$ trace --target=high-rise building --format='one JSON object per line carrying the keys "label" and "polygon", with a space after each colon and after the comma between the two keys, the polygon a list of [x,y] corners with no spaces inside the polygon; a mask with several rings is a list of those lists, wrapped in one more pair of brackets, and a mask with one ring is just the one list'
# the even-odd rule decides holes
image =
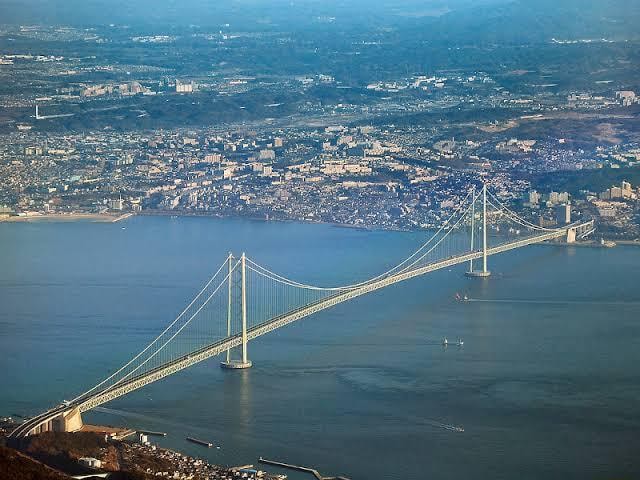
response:
{"label": "high-rise building", "polygon": [[529,198],[528,203],[533,206],[538,204],[540,200],[540,194],[535,190],[529,192],[528,197]]}
{"label": "high-rise building", "polygon": [[194,87],[193,82],[185,83],[183,83],[178,80],[176,80],[175,88],[177,93],[192,93],[194,89]]}
{"label": "high-rise building", "polygon": [[638,98],[635,93],[636,92],[630,91],[617,91],[616,94],[616,98],[620,100],[624,106],[630,106],[633,104],[638,102]]}
{"label": "high-rise building", "polygon": [[38,155],[42,155],[43,153],[43,148],[39,146],[28,146],[30,147],[25,147],[24,151],[25,155],[31,156]]}
{"label": "high-rise building", "polygon": [[123,210],[124,203],[123,200],[119,198],[120,199],[113,199],[109,200],[108,205],[109,208],[113,210],[119,210],[119,211]]}
{"label": "high-rise building", "polygon": [[610,197],[611,199],[622,198],[623,196],[622,188],[614,186],[610,190]]}
{"label": "high-rise building", "polygon": [[632,188],[632,187],[631,183],[624,181],[622,181],[621,188],[623,198],[628,199],[635,199],[636,195]]}
{"label": "high-rise building", "polygon": [[571,223],[571,204],[568,203],[560,205],[556,208],[556,217],[558,224],[567,224]]}

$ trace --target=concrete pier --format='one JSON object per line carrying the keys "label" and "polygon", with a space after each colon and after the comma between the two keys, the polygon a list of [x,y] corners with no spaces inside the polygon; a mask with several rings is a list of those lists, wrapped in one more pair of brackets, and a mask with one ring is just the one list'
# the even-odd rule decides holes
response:
{"label": "concrete pier", "polygon": [[323,477],[317,470],[307,467],[290,464],[283,462],[276,461],[267,459],[260,457],[258,462],[284,468],[299,471],[311,474],[318,480],[350,480],[346,477],[341,476],[333,477]]}
{"label": "concrete pier", "polygon": [[247,369],[251,367],[252,366],[252,362],[247,360],[246,362],[241,360],[231,360],[227,361],[224,361],[220,363],[221,368],[226,369]]}
{"label": "concrete pier", "polygon": [[186,441],[187,440],[193,443],[198,444],[205,447],[210,448],[214,446],[214,444],[210,442],[202,440],[192,437],[186,437]]}
{"label": "concrete pier", "polygon": [[477,270],[475,271],[468,271],[464,274],[468,277],[473,278],[485,278],[490,276],[492,272],[488,271]]}
{"label": "concrete pier", "polygon": [[159,436],[167,436],[167,433],[165,432],[156,431],[146,430],[138,430],[138,432],[146,435]]}

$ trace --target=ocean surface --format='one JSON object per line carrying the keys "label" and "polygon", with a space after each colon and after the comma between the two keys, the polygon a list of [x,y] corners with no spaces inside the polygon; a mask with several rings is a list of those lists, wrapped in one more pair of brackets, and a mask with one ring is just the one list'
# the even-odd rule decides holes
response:
{"label": "ocean surface", "polygon": [[[216,357],[85,414],[85,422],[136,427],[169,432],[159,443],[225,465],[257,464],[259,456],[314,467],[325,475],[344,475],[354,479],[640,479],[640,247],[606,249],[531,246],[488,259],[494,275],[488,280],[464,278],[464,265],[401,283],[312,316],[249,343],[249,355],[255,367],[242,372],[222,371]],[[321,225],[198,218],[136,217],[120,223],[61,223],[45,222],[0,224],[0,415],[31,415],[82,392],[116,369],[157,335],[181,310],[230,252],[247,254],[273,270],[302,281],[341,284],[378,274],[410,254],[426,234],[354,230]],[[184,441],[190,435],[220,444],[220,449],[207,449]],[[441,347],[444,338],[464,340],[464,347]],[[456,292],[468,295],[470,302],[455,301]],[[463,426],[464,432],[455,432],[448,426]],[[289,472],[290,478],[306,478]]]}

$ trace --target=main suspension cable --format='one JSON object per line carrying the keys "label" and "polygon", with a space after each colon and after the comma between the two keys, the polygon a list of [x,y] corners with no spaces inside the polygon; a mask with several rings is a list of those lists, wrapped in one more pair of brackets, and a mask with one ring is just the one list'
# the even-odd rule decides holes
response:
{"label": "main suspension cable", "polygon": [[193,299],[173,321],[150,343],[142,350],[125,364],[112,374],[90,389],[74,398],[71,402],[78,400],[99,388],[116,376],[128,367],[145,353],[169,331],[185,314],[194,304],[212,283],[222,270],[228,263],[228,258],[207,282]]}
{"label": "main suspension cable", "polygon": [[[449,227],[452,220],[461,210],[468,199],[472,194],[473,190],[471,190],[452,214],[430,238],[408,257],[401,262],[390,269],[376,276],[361,282],[347,285],[332,287],[325,287],[317,286],[301,283],[278,274],[247,258],[247,262],[256,268],[251,270],[284,284],[305,289],[331,291],[342,291],[355,289],[391,275],[397,270],[410,261],[423,251],[448,225]],[[479,194],[473,197],[473,202],[478,198]],[[461,218],[468,212],[469,208],[466,209]],[[406,267],[399,271],[401,272],[405,271]],[[420,259],[424,258],[423,254]],[[415,265],[414,261],[411,265]],[[432,251],[431,248],[428,253]]]}

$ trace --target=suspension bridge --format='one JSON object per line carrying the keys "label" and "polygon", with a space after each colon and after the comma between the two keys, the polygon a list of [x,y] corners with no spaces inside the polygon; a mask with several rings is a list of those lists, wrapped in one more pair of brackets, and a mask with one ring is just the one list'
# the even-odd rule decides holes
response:
{"label": "suspension bridge", "polygon": [[221,367],[234,369],[251,367],[247,349],[249,341],[296,321],[344,302],[406,280],[459,264],[469,263],[468,276],[485,278],[490,275],[487,262],[489,256],[547,241],[565,241],[571,243],[593,232],[593,221],[574,223],[551,228],[540,226],[528,221],[506,207],[485,185],[482,189],[472,189],[459,203],[451,215],[409,256],[374,277],[346,285],[332,286],[311,285],[278,274],[243,254],[238,257],[230,254],[187,306],[144,348],[94,386],[70,400],[25,421],[9,435],[14,439],[46,431],[75,431],[82,427],[82,413],[213,357],[224,354]]}

